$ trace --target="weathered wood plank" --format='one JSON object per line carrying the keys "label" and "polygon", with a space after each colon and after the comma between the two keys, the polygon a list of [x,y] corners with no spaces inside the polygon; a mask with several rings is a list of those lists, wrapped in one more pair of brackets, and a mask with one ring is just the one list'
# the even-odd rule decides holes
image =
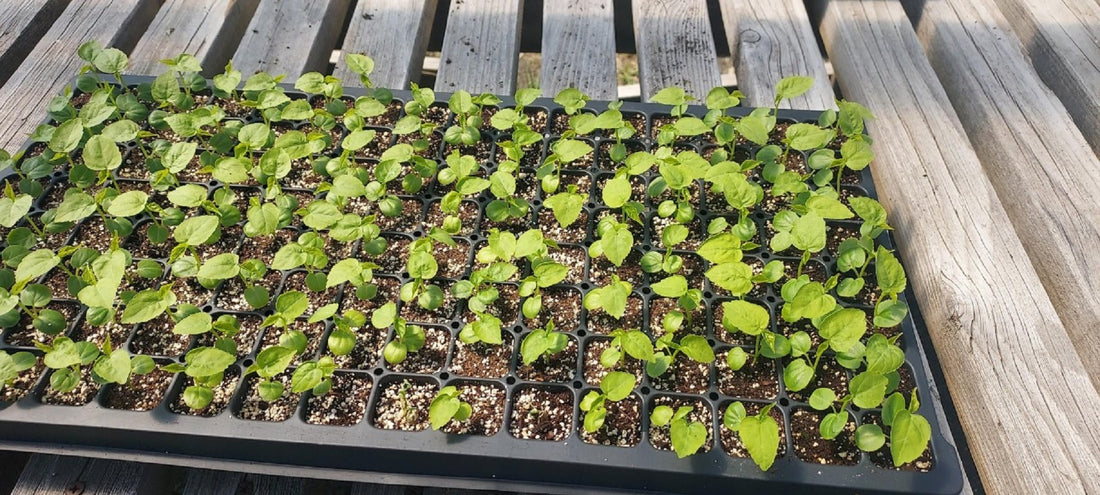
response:
{"label": "weathered wood plank", "polygon": [[0,90],[0,148],[11,150],[24,144],[27,135],[44,119],[47,102],[71,82],[84,62],[75,55],[79,45],[88,40],[95,40],[106,46],[113,45],[125,51],[130,49],[154,16],[159,3],[155,0],[102,0],[93,2],[73,2],[65,10]]}
{"label": "weathered wood plank", "polygon": [[1022,52],[1020,42],[1008,26],[1008,21],[990,0],[951,0],[925,3],[918,28],[919,36],[967,132],[1020,237],[1096,388],[1100,388],[1100,333],[1095,331],[1100,318],[1100,259],[1093,255],[1100,250],[1100,205],[1095,201],[1091,186],[1100,183],[1100,162],[1056,96],[1047,88]]}
{"label": "weathered wood plank", "polygon": [[386,485],[367,483],[355,483],[351,486],[350,495],[405,495],[407,491],[406,487],[398,485]]}
{"label": "weathered wood plank", "polygon": [[[1073,344],[1052,305],[996,193],[984,172],[899,2],[835,0],[826,4],[820,31],[846,97],[866,104],[877,116],[869,125],[878,152],[873,168],[879,195],[896,228],[899,248],[949,386],[984,486],[993,494],[1100,491],[1100,435],[1091,423],[1100,399],[1072,348]],[[1020,459],[1044,458],[1042,463],[1020,462]]]}
{"label": "weathered wood plank", "polygon": [[1063,102],[1094,151],[1100,154],[1100,2],[1073,0],[997,0],[998,4],[1024,45],[1036,70],[1046,83]]}
{"label": "weathered wood plank", "polygon": [[220,73],[235,50],[260,0],[168,0],[162,7],[146,32],[130,55],[130,69],[131,73],[152,75],[161,73],[164,67],[159,60],[173,57],[181,53],[187,53],[196,56],[202,66],[207,77]]}
{"label": "weathered wood plank", "polygon": [[263,70],[274,75],[287,75],[291,82],[303,73],[315,71],[327,71],[328,63],[333,49],[337,43],[343,22],[349,10],[349,0],[300,0],[291,2],[271,0],[263,0],[256,10],[237,49],[232,58],[235,68],[247,76]]}
{"label": "weathered wood plank", "polygon": [[186,470],[181,491],[181,495],[234,495],[238,493],[238,488],[245,475],[240,472],[192,468]]}
{"label": "weathered wood plank", "polygon": [[542,55],[540,77],[540,86],[544,96],[553,96],[563,89],[574,87],[595,99],[612,100],[617,97],[616,64],[614,30],[614,6],[611,0],[568,0],[543,3]]}
{"label": "weathered wood plank", "polygon": [[660,90],[670,86],[677,86],[699,99],[705,98],[708,91],[721,83],[714,40],[710,26],[706,0],[655,0],[631,2],[637,48],[640,82],[643,101],[647,101]]}
{"label": "weathered wood plank", "polygon": [[279,476],[248,474],[241,483],[241,491],[254,494],[300,494],[305,493],[306,482],[303,478]]}
{"label": "weathered wood plank", "polygon": [[5,6],[4,12],[0,16],[0,86],[6,81],[68,4],[70,0],[31,0],[11,3]]}
{"label": "weathered wood plank", "polygon": [[[358,2],[349,24],[348,31],[343,42],[342,51],[346,53],[365,53],[373,58],[375,65],[370,81],[377,87],[403,89],[409,87],[409,82],[418,79],[421,71],[426,46],[437,6],[437,0],[367,0]],[[336,64],[334,74],[343,80],[345,86],[360,86],[359,77],[348,69],[342,58]]]}
{"label": "weathered wood plank", "polygon": [[143,493],[163,493],[168,487],[164,486],[162,473],[168,468],[161,466],[122,461],[53,455],[35,454],[29,459],[12,493],[14,495],[54,495],[62,493],[77,493],[85,495],[125,495]]}
{"label": "weathered wood plank", "polygon": [[746,94],[745,105],[757,107],[772,107],[774,102],[776,83],[784,77],[798,75],[813,77],[815,84],[808,92],[799,97],[781,102],[781,107],[821,110],[835,107],[833,91],[804,4],[801,0],[720,0],[720,6],[739,87]]}
{"label": "weathered wood plank", "polygon": [[447,92],[463,89],[475,94],[483,92],[498,94],[512,94],[515,90],[519,48],[519,36],[523,4],[523,0],[465,0],[451,2],[441,53],[441,62],[434,89]]}

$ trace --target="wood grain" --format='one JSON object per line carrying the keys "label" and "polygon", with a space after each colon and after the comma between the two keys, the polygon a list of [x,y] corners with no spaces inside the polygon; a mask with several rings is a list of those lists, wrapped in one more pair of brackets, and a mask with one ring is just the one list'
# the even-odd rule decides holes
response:
{"label": "wood grain", "polygon": [[8,3],[0,14],[0,86],[4,83],[36,44],[58,16],[68,4],[70,0],[31,0]]}
{"label": "wood grain", "polygon": [[994,189],[984,172],[899,2],[834,0],[826,4],[820,31],[846,97],[866,104],[877,116],[868,127],[875,140],[877,159],[872,165],[880,199],[890,213],[899,248],[942,367],[983,484],[992,493],[1062,493],[1100,490],[1100,434],[1090,420],[1100,408],[1100,399],[1072,348],[1074,344],[1054,309]]}
{"label": "wood grain", "polygon": [[79,45],[89,40],[95,40],[106,46],[113,45],[125,51],[131,48],[154,16],[159,3],[155,0],[102,0],[91,2],[73,2],[65,10],[0,90],[0,147],[12,151],[25,143],[27,135],[44,119],[47,102],[74,79],[83,62],[75,55]]}
{"label": "wood grain", "polygon": [[1005,17],[990,0],[950,0],[925,3],[917,32],[987,173],[998,192],[1020,238],[1071,338],[1078,354],[1095,387],[1100,390],[1100,334],[1095,330],[1100,322],[1100,259],[1093,255],[1100,250],[1100,205],[1095,201],[1092,186],[1100,183],[1100,163],[1060,101],[1044,84],[1025,56]]}
{"label": "wood grain", "polygon": [[438,91],[452,92],[462,88],[473,94],[484,92],[498,94],[512,94],[515,90],[519,48],[519,38],[523,0],[457,0],[451,2],[443,41],[440,66],[434,89]]}
{"label": "wood grain", "polygon": [[615,100],[617,95],[614,19],[614,6],[611,0],[570,0],[543,3],[542,55],[540,77],[540,86],[544,96],[553,96],[563,89],[574,87],[595,99],[604,100]]}
{"label": "wood grain", "polygon": [[166,478],[163,474],[167,467],[123,461],[52,455],[36,454],[29,459],[12,492],[13,495],[53,495],[71,493],[86,495],[127,495],[141,493],[162,493],[169,489],[164,482]]}
{"label": "wood grain", "polygon": [[1096,153],[1100,153],[1100,2],[1073,0],[996,0],[998,4],[1022,42],[1035,68],[1044,81],[1059,97]]}
{"label": "wood grain", "polygon": [[812,77],[816,82],[808,92],[796,98],[782,101],[779,107],[820,110],[835,108],[834,96],[804,3],[800,0],[719,0],[739,87],[745,94],[745,106],[770,107],[774,104],[776,82],[785,77],[799,75]]}
{"label": "wood grain", "polygon": [[221,72],[236,49],[260,0],[168,0],[161,8],[147,30],[130,55],[130,72],[137,74],[155,75],[163,72],[164,66],[159,61],[183,53],[194,55],[203,67],[205,76],[210,77]]}
{"label": "wood grain", "polygon": [[677,86],[699,99],[704,98],[709,90],[721,84],[714,39],[710,26],[706,0],[655,0],[632,2],[633,21],[638,55],[639,75],[643,101],[647,101],[660,90],[670,86]]}
{"label": "wood grain", "polygon": [[185,470],[181,493],[183,495],[234,495],[238,493],[238,488],[244,476],[242,472],[221,471],[206,469],[190,468]]}
{"label": "wood grain", "polygon": [[353,483],[349,495],[406,495],[406,487],[398,485],[385,485],[369,483]]}
{"label": "wood grain", "polygon": [[[421,72],[425,50],[438,2],[434,0],[363,0],[356,5],[342,47],[343,53],[363,53],[372,57],[375,63],[374,71],[371,75],[371,82],[377,87],[401,89],[409,88],[409,82],[418,80]],[[346,86],[361,86],[358,76],[347,68],[342,57],[336,64],[334,75],[342,79]]]}
{"label": "wood grain", "polygon": [[303,73],[315,71],[327,72],[328,63],[339,36],[342,24],[349,9],[349,0],[303,0],[289,1],[263,0],[257,8],[233,57],[234,67],[247,76],[263,70],[275,76],[285,74],[291,83]]}

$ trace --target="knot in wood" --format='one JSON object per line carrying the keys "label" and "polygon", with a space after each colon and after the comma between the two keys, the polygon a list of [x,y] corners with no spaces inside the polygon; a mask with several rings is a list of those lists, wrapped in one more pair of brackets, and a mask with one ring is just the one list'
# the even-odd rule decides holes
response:
{"label": "knot in wood", "polygon": [[753,43],[757,42],[761,40],[761,35],[756,31],[752,29],[744,29],[741,34],[741,42]]}

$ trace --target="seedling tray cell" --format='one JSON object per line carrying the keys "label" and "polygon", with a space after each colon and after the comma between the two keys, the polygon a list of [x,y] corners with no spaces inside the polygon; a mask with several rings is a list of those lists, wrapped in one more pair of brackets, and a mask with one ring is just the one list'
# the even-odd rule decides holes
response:
{"label": "seedling tray cell", "polygon": [[[180,393],[190,383],[183,375],[164,378],[164,395],[150,411],[138,412],[111,408],[117,385],[103,385],[85,405],[47,405],[49,370],[41,371],[27,394],[15,402],[0,402],[0,437],[6,445],[51,452],[109,453],[133,459],[180,463],[223,469],[259,469],[262,465],[278,466],[278,473],[307,476],[325,475],[369,481],[436,483],[438,477],[455,479],[463,486],[549,491],[705,492],[753,489],[835,492],[958,493],[964,483],[959,457],[934,412],[944,409],[929,370],[916,302],[908,291],[900,296],[912,310],[899,328],[906,361],[903,370],[933,428],[929,458],[917,461],[922,469],[894,469],[887,455],[862,453],[852,445],[846,465],[828,465],[800,457],[791,425],[817,413],[806,402],[812,387],[795,394],[784,389],[782,361],[761,363],[758,368],[775,392],[752,398],[730,396],[718,377],[728,369],[721,358],[704,367],[705,385],[692,393],[670,390],[668,383],[645,376],[624,403],[639,410],[636,431],[622,433],[628,448],[584,442],[582,398],[600,385],[585,378],[586,353],[608,341],[598,329],[600,316],[581,309],[580,299],[611,266],[586,254],[598,218],[608,210],[600,201],[600,187],[613,173],[602,145],[615,140],[599,136],[584,138],[596,151],[589,166],[563,171],[562,184],[577,184],[590,194],[580,216],[586,223],[560,235],[569,237],[560,246],[576,259],[575,277],[549,291],[577,304],[546,309],[560,312],[570,343],[566,372],[552,381],[537,381],[518,361],[520,343],[530,330],[521,314],[502,324],[510,355],[501,377],[464,377],[454,371],[461,351],[458,334],[468,320],[463,301],[445,304],[443,310],[406,318],[446,341],[436,363],[388,365],[378,352],[368,352],[336,370],[338,389],[354,396],[359,404],[351,418],[329,418],[316,410],[326,399],[307,392],[269,404],[257,402],[251,387],[254,375],[241,377],[263,346],[263,329],[227,374],[223,408],[208,416],[181,413]],[[388,429],[381,398],[409,382],[408,401],[420,386],[431,396],[446,385],[481,386],[498,392],[499,423],[487,422],[491,436]],[[726,453],[722,411],[737,399],[751,408],[775,401],[782,453],[768,472],[761,471],[750,459]],[[659,431],[650,425],[650,413],[657,404],[690,404],[708,421],[709,439],[701,452],[680,460],[673,452],[654,448]],[[703,277],[707,263],[689,250],[676,250],[694,272],[688,280],[704,291],[703,304],[694,323],[719,357],[736,345],[719,335],[721,303],[730,299]],[[484,214],[489,191],[463,205],[477,218],[454,237],[459,247],[440,282],[444,287],[468,276],[477,266],[476,255],[493,223]],[[526,109],[544,116],[547,130],[533,148],[537,160],[524,161],[520,172],[529,176],[531,212],[516,233],[536,226],[540,216],[549,214],[532,168],[547,158],[562,108],[549,99],[539,99]],[[415,196],[402,195],[404,213],[381,230],[392,241],[421,237],[447,186],[431,183]],[[656,149],[656,122],[669,121],[668,106],[625,102],[621,111],[642,126],[627,143],[631,150]],[[242,311],[226,282],[216,290],[195,295],[194,304],[215,315],[229,314],[259,322],[272,311]],[[638,322],[646,332],[666,309],[648,285],[654,277],[635,269],[632,298],[642,304]],[[524,400],[533,393],[556,397],[571,404],[564,431],[557,431]],[[648,223],[635,235],[637,254],[661,249],[655,201],[647,197],[643,214]],[[718,210],[700,193],[689,242],[706,238],[704,227],[712,219],[737,215]],[[497,143],[508,136],[486,129],[479,166],[488,175],[498,161]],[[770,308],[774,328],[782,303],[778,284],[755,290],[747,299]],[[49,177],[29,216],[47,211],[52,189],[67,187],[67,174],[59,170]],[[382,293],[410,280],[402,265],[374,270]],[[845,179],[844,193],[876,197],[869,169]],[[194,338],[150,352],[158,363],[181,362],[183,351],[199,344]],[[762,264],[777,259],[798,265],[799,257],[770,252],[765,241],[760,248],[745,251],[745,262]],[[836,257],[826,248],[806,265],[826,277],[836,270]],[[298,270],[272,274],[272,298],[305,275]],[[16,338],[17,326],[2,333],[0,350],[40,352]],[[320,323],[311,335],[310,358],[323,351],[332,323]],[[693,150],[707,157],[714,146],[701,137],[676,142],[677,151]],[[248,241],[237,226],[224,230],[224,246],[240,252]],[[816,122],[819,113],[780,110],[780,123]],[[757,206],[751,217],[766,241],[773,214]],[[879,411],[848,407],[853,426],[874,420]],[[388,140],[376,153],[396,142],[391,120],[369,125]],[[115,344],[142,347],[145,323]],[[67,332],[75,332],[83,317],[83,308],[75,300]],[[353,303],[350,289],[326,293],[327,302]],[[71,232],[57,234],[59,245],[73,242],[92,218]],[[431,157],[442,164],[451,147],[438,140]],[[554,440],[525,440],[515,435],[525,427]],[[829,221],[830,228],[858,232],[859,222]],[[305,186],[285,189],[308,199],[315,193]],[[393,91],[394,100],[402,104],[412,98],[408,91]],[[207,179],[196,183],[213,191],[225,185]],[[165,255],[143,250],[143,256],[166,264]],[[258,194],[260,188],[232,186],[240,194]],[[651,171],[636,178],[643,187],[657,175]],[[603,111],[607,103],[590,101],[587,110]],[[756,147],[749,142],[737,149],[751,156]],[[281,421],[249,420],[245,417],[271,415]],[[731,115],[748,115],[750,108],[730,108]],[[118,180],[138,187],[145,179],[123,178]],[[690,106],[687,113],[702,116],[706,109]],[[291,99],[308,97],[286,86]],[[260,121],[252,111],[244,116],[245,123]],[[514,99],[503,97],[499,109],[513,105]],[[347,97],[361,96],[363,91],[349,87]],[[333,251],[331,264],[349,255]],[[151,79],[129,78],[126,84],[137,85]],[[141,236],[143,222],[138,220],[133,236]],[[449,95],[436,95],[444,109]],[[853,375],[839,367],[839,380]],[[347,133],[338,125],[337,142]],[[370,167],[376,157],[359,160]],[[352,425],[311,423],[344,421]],[[888,233],[882,243],[892,247]]]}

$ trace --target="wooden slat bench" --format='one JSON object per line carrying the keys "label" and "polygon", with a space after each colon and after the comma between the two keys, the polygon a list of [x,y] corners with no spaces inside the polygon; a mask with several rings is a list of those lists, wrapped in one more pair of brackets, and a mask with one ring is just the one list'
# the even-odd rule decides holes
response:
{"label": "wooden slat bench", "polygon": [[[542,20],[542,94],[574,85],[598,99],[616,99],[615,29],[633,28],[643,100],[668,86],[680,86],[699,99],[720,82],[717,47],[729,46],[740,88],[748,94],[747,105],[772,106],[772,87],[783,75],[811,75],[818,83],[810,93],[783,103],[794,109],[832,108],[836,95],[864,103],[878,116],[870,125],[878,156],[872,165],[878,191],[897,229],[896,237],[980,478],[967,485],[997,493],[1100,492],[1100,435],[1091,423],[1100,407],[1099,263],[1090,256],[1100,250],[1100,211],[1086,189],[1098,180],[1100,74],[1096,32],[1100,4],[1092,0],[934,0],[904,4],[899,0],[707,0],[614,2],[610,0],[527,1],[517,0],[303,0],[299,2],[268,0],[41,0],[0,7],[0,147],[17,148],[40,119],[47,101],[67,84],[82,63],[73,56],[78,45],[89,38],[130,52],[135,73],[157,73],[160,60],[184,50],[196,53],[209,74],[218,72],[230,58],[245,75],[260,69],[288,75],[289,81],[306,71],[333,72],[351,86],[359,82],[340,62],[329,63],[333,50],[370,53],[377,61],[372,80],[377,86],[405,88],[417,82],[431,32],[444,32],[435,90],[513,93],[522,33],[536,30],[523,20]],[[48,493],[79,488],[85,493],[179,492],[184,494],[333,492],[363,494],[456,493],[460,490],[433,490],[146,465],[120,461],[32,454],[15,485],[15,493]],[[839,92],[830,84],[824,56],[831,62]]]}

